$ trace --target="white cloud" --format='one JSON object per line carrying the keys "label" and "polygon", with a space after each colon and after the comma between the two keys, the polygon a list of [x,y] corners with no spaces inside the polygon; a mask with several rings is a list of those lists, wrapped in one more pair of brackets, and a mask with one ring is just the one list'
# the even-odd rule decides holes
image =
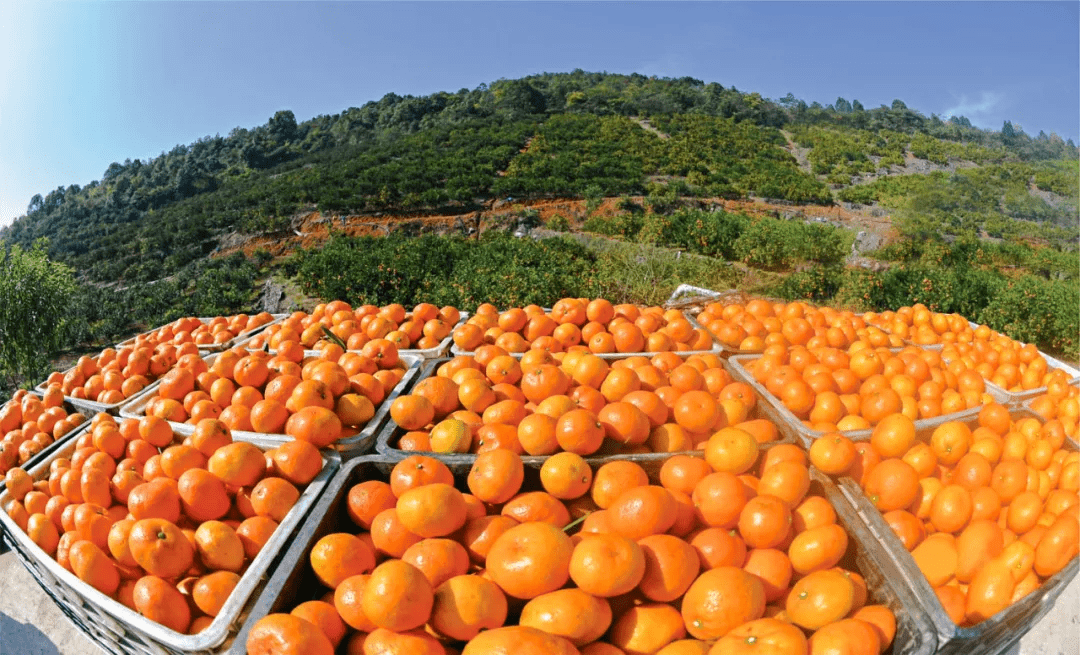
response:
{"label": "white cloud", "polygon": [[947,109],[939,114],[946,119],[953,116],[965,116],[974,124],[980,127],[992,127],[988,123],[991,119],[991,114],[1004,99],[1004,94],[990,91],[982,91],[978,100],[972,99],[965,95],[961,95],[956,105]]}

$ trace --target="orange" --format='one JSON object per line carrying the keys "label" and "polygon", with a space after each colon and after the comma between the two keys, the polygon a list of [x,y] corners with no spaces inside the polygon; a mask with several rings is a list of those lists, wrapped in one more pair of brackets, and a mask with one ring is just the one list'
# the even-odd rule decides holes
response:
{"label": "orange", "polygon": [[435,588],[433,605],[430,622],[431,628],[438,634],[451,639],[466,641],[473,639],[483,630],[490,631],[501,627],[505,622],[508,609],[506,598],[501,589],[492,582],[477,575],[458,575],[447,580]]}
{"label": "orange", "polygon": [[481,632],[467,643],[461,651],[461,655],[569,655],[579,652],[569,640],[528,626],[505,626]]}
{"label": "orange", "polygon": [[817,571],[830,569],[836,565],[846,553],[848,544],[848,537],[843,527],[834,523],[805,530],[794,537],[787,551],[794,571],[803,575]]}
{"label": "orange", "polygon": [[426,623],[431,613],[434,597],[433,590],[427,579],[417,568],[401,560],[389,560],[376,567],[368,579],[362,594],[362,609],[365,616],[378,627],[400,632],[419,627]]}
{"label": "orange", "polygon": [[738,524],[739,533],[750,548],[774,548],[783,543],[791,530],[792,518],[790,509],[784,500],[768,495],[751,498],[745,505],[739,515]]}
{"label": "orange", "polygon": [[695,638],[705,640],[717,639],[727,634],[733,629],[745,623],[762,617],[766,605],[764,589],[760,580],[740,568],[725,566],[706,571],[695,579],[683,597],[681,613],[687,631]]}
{"label": "orange", "polygon": [[715,643],[709,652],[718,655],[753,655],[759,653],[791,654],[809,652],[807,638],[800,629],[790,623],[773,618],[760,618],[736,627]]}
{"label": "orange", "polygon": [[813,441],[809,450],[809,457],[813,465],[828,475],[838,476],[845,474],[853,465],[857,455],[854,443],[848,438],[832,432]]}
{"label": "orange", "polygon": [[557,498],[567,500],[581,497],[589,491],[593,478],[592,469],[582,457],[576,454],[567,452],[560,452],[546,459],[540,470],[540,477],[544,490]]}
{"label": "orange", "polygon": [[533,598],[522,608],[519,624],[524,627],[532,627],[568,639],[576,646],[582,646],[596,640],[606,632],[612,621],[612,612],[608,601],[593,596],[579,589],[571,588],[558,590]]}
{"label": "orange", "polygon": [[906,508],[916,500],[920,491],[918,474],[912,466],[901,459],[891,458],[883,460],[871,469],[867,475],[863,486],[872,504],[883,512]]}
{"label": "orange", "polygon": [[883,419],[875,426],[871,438],[871,444],[883,458],[891,458],[903,456],[915,442],[916,436],[914,421],[902,414],[891,414]]}
{"label": "orange", "polygon": [[629,488],[618,496],[608,508],[610,525],[619,534],[635,540],[640,540],[650,535],[660,534],[670,529],[677,517],[676,502],[672,494],[662,487],[648,485]]}
{"label": "orange", "polygon": [[632,540],[616,534],[596,534],[585,537],[575,546],[569,566],[569,576],[579,588],[595,596],[606,597],[618,596],[634,589],[645,575],[646,565],[646,558],[641,546]]}
{"label": "orange", "polygon": [[603,443],[605,435],[605,428],[598,418],[593,412],[582,409],[569,411],[558,418],[555,429],[557,441],[563,450],[581,455],[589,455],[596,452]]}
{"label": "orange", "polygon": [[487,574],[509,595],[522,599],[534,598],[562,587],[569,578],[569,566],[573,551],[572,542],[559,528],[544,522],[533,522],[512,527],[499,536],[491,546],[486,559]]}
{"label": "orange", "polygon": [[190,567],[194,559],[195,550],[192,544],[177,526],[163,519],[151,518],[139,520],[131,527],[128,538],[128,547],[133,558],[148,574],[166,578],[173,578],[178,576]]}
{"label": "orange", "polygon": [[[703,524],[713,527],[729,529],[735,527],[740,521],[740,517],[747,504],[747,490],[741,481],[731,472],[717,472],[705,476],[699,481],[691,495],[697,517]],[[778,499],[774,499],[782,505],[787,506],[784,502]],[[766,521],[766,516],[761,516],[760,521]],[[777,521],[783,523],[782,517]],[[781,529],[779,525],[774,529]]]}
{"label": "orange", "polygon": [[849,577],[842,572],[834,569],[811,572],[793,585],[786,601],[785,608],[789,618],[796,625],[811,630],[817,630],[828,624],[843,618],[852,610],[854,602],[855,586]]}
{"label": "orange", "polygon": [[837,652],[848,653],[852,655],[876,655],[888,645],[883,645],[877,629],[867,621],[851,618],[846,618],[825,625],[812,634],[808,641],[810,652],[820,653]]}
{"label": "orange", "polygon": [[312,549],[309,557],[312,570],[322,584],[334,589],[347,578],[357,575],[368,573],[375,567],[375,555],[371,548],[356,536],[345,533],[334,533],[325,536],[318,540]]}
{"label": "orange", "polygon": [[748,471],[757,460],[759,452],[758,442],[753,436],[746,432],[737,428],[724,428],[710,437],[705,447],[705,459],[716,472],[730,472],[737,475]]}
{"label": "orange", "polygon": [[139,578],[132,591],[133,603],[136,610],[145,617],[179,633],[185,633],[190,623],[191,613],[187,600],[176,586],[159,577],[150,575]]}
{"label": "orange", "polygon": [[252,628],[245,643],[246,650],[250,653],[280,653],[284,655],[334,655],[334,645],[321,629],[311,622],[289,614],[270,614],[260,619]]}

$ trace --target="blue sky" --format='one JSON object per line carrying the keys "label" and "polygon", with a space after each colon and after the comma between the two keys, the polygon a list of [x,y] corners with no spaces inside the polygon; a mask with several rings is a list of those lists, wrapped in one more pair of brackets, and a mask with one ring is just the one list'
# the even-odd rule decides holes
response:
{"label": "blue sky", "polygon": [[549,71],[587,70],[692,77],[776,98],[790,92],[803,99],[827,104],[842,96],[871,108],[898,99],[925,114],[965,114],[978,126],[999,129],[1007,118],[1034,136],[1041,130],[1078,141],[1080,125],[1080,2],[940,2],[494,3],[275,3],[241,2],[32,3],[0,0],[0,226],[23,214],[32,194],[99,179],[111,161],[151,157],[202,137],[264,123],[276,110],[292,109],[300,121],[365,103],[389,92],[419,95]]}

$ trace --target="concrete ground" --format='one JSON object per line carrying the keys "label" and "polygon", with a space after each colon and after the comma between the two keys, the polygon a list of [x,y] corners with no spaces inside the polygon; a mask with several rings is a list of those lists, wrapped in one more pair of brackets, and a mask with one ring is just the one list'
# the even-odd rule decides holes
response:
{"label": "concrete ground", "polygon": [[[0,655],[99,655],[103,651],[85,637],[72,625],[10,551],[0,555]],[[1077,576],[1062,594],[1051,611],[1009,651],[1009,655],[1074,655],[1080,652],[1080,576]]]}

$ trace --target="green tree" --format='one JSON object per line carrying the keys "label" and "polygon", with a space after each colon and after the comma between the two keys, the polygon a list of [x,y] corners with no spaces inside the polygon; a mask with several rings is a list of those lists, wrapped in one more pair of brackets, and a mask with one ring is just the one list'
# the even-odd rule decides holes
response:
{"label": "green tree", "polygon": [[52,262],[47,258],[47,240],[42,239],[35,242],[31,249],[25,250],[16,244],[9,247],[0,245],[0,374],[7,386],[12,387],[28,382],[35,382],[47,372],[50,356],[59,350],[64,342],[69,318],[67,310],[76,286],[71,269],[63,264]]}

